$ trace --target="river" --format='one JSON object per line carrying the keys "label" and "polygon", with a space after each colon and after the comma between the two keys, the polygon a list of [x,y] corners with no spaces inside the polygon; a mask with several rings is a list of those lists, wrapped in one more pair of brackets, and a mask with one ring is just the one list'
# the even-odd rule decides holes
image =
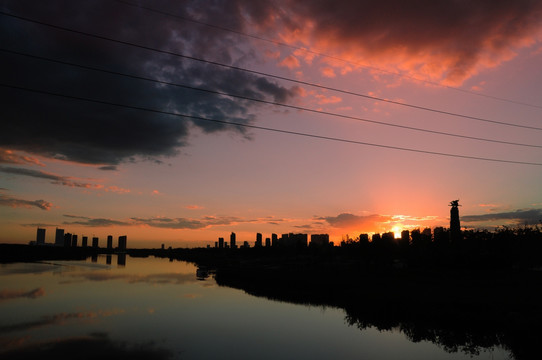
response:
{"label": "river", "polygon": [[114,359],[382,359],[510,359],[510,353],[501,347],[485,348],[474,354],[450,350],[429,341],[412,342],[400,329],[379,330],[374,327],[359,328],[348,323],[344,309],[296,304],[250,295],[242,290],[217,285],[213,277],[196,276],[197,267],[190,263],[162,258],[119,257],[115,255],[101,255],[82,261],[49,261],[30,263],[0,264],[0,358],[21,359],[39,357],[43,358]]}

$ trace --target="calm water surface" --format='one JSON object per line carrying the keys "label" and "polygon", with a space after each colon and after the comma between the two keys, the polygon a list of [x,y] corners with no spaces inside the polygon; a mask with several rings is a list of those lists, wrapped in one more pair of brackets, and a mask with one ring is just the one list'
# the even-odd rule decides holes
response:
{"label": "calm water surface", "polygon": [[[195,359],[478,359],[508,359],[510,354],[499,348],[490,349],[475,356],[459,353],[448,353],[431,342],[412,343],[398,330],[380,332],[372,328],[363,330],[347,325],[344,311],[340,309],[309,306],[273,301],[248,295],[240,290],[217,286],[213,279],[198,280],[195,266],[189,263],[156,258],[120,258],[103,255],[94,260],[4,264],[0,268],[0,346],[2,350],[23,351],[45,345],[49,347],[83,339],[98,339],[105,352],[133,357],[134,353],[152,358]],[[62,347],[62,351],[78,351],[69,347]]]}

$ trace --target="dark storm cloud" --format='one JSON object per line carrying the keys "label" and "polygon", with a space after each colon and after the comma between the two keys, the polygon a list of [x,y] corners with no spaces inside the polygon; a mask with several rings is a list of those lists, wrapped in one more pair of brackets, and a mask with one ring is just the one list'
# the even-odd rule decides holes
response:
{"label": "dark storm cloud", "polygon": [[2,194],[0,194],[0,206],[7,206],[15,208],[19,207],[28,208],[36,207],[42,210],[46,210],[47,211],[51,209],[53,205],[51,203],[44,200],[28,200],[17,198]]}
{"label": "dark storm cloud", "polygon": [[[112,170],[112,166],[124,161],[134,161],[174,155],[188,143],[190,127],[196,126],[206,132],[234,131],[246,136],[244,128],[107,105],[0,87],[5,122],[0,133],[0,147],[26,151],[33,154],[85,163],[110,165],[103,170]],[[3,48],[98,68],[222,91],[261,99],[267,98],[282,102],[295,96],[295,92],[260,77],[151,51],[72,33],[0,15],[0,42]],[[2,11],[57,25],[145,46],[231,64],[241,65],[254,57],[237,36],[208,28],[113,1],[76,2],[65,0],[42,2],[16,0],[3,2]],[[0,72],[3,83],[56,93],[102,101],[246,124],[255,120],[255,103],[164,85],[54,63],[0,51]],[[209,22],[221,21],[223,26],[240,30],[240,11],[236,2],[218,1],[211,5],[200,6],[197,1],[163,1],[152,5],[182,16],[193,16]]]}
{"label": "dark storm cloud", "polygon": [[540,224],[542,221],[542,209],[525,209],[523,210],[519,210],[508,212],[495,213],[491,213],[480,215],[471,215],[461,216],[461,221],[466,223],[483,222],[494,222],[503,221],[508,223],[523,224],[527,223],[532,225],[536,224]]}
{"label": "dark storm cloud", "polygon": [[350,0],[318,0],[308,1],[285,0],[256,2],[260,5],[247,5],[254,22],[271,37],[277,32],[291,43],[298,41],[315,50],[343,56],[352,59],[399,65],[402,69],[437,76],[451,83],[460,83],[477,71],[481,67],[491,67],[512,57],[514,48],[532,44],[539,37],[542,26],[542,2],[537,0],[483,0],[471,1],[449,0],[417,0],[413,1],[395,0],[370,1]]}

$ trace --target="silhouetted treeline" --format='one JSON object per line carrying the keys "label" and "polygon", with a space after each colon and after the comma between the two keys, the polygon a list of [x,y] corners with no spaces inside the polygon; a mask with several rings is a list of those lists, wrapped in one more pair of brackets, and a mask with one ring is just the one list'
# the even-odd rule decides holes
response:
{"label": "silhouetted treeline", "polygon": [[542,266],[542,232],[539,226],[531,227],[526,226],[514,228],[502,227],[493,232],[485,230],[471,230],[463,231],[460,237],[452,240],[448,229],[436,228],[432,233],[430,229],[411,231],[408,236],[400,239],[395,239],[387,234],[375,237],[370,241],[362,236],[341,242],[341,248],[345,250],[344,255],[350,257],[356,257],[367,264],[377,267],[409,267],[413,268],[428,267],[490,267],[494,268],[517,267],[527,268]]}

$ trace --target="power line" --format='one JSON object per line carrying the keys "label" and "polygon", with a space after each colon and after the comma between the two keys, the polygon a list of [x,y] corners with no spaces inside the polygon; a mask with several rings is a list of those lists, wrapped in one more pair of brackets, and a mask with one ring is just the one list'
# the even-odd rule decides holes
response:
{"label": "power line", "polygon": [[542,148],[542,145],[538,145],[521,143],[470,136],[421,128],[389,123],[352,116],[330,112],[307,108],[299,106],[249,97],[200,87],[170,82],[114,71],[74,63],[21,52],[2,48],[0,48],[0,51],[41,60],[80,68],[134,79],[147,81],[165,85],[189,89],[209,93],[262,103],[271,105],[278,106],[325,115],[374,124],[422,132],[471,140],[488,142],[509,145],[536,148]]}
{"label": "power line", "polygon": [[401,73],[363,64],[336,56],[298,46],[267,38],[228,28],[212,24],[164,11],[163,11],[139,4],[135,4],[122,0],[114,0],[125,5],[139,8],[151,12],[174,18],[219,30],[239,35],[285,47],[326,58],[357,66],[367,69],[373,70],[408,79],[425,83],[431,85],[469,94],[509,103],[541,109],[542,106],[487,94],[480,93],[452,86],[440,84],[440,83]]}
{"label": "power line", "polygon": [[65,31],[109,41],[138,48],[199,62],[231,69],[290,82],[345,94],[388,103],[421,110],[457,117],[483,122],[499,125],[542,131],[542,128],[537,127],[510,123],[482,118],[416,105],[405,103],[377,97],[339,89],[308,82],[262,72],[225,64],[219,62],[206,60],[192,56],[154,48],[126,41],[119,40],[78,30],[71,29],[56,25],[47,23],[0,11],[0,14],[22,20]]}
{"label": "power line", "polygon": [[383,148],[402,151],[447,157],[486,161],[501,163],[505,163],[525,165],[542,166],[542,163],[509,160],[471,156],[438,152],[387,145],[366,142],[334,137],[280,129],[227,121],[208,118],[193,115],[183,114],[153,109],[137,106],[121,104],[107,101],[57,93],[1,83],[0,86],[8,88],[70,99],[119,107],[178,117],[187,118],[198,121],[218,123],[230,126],[234,126],[254,129],[286,134],[331,141]]}

